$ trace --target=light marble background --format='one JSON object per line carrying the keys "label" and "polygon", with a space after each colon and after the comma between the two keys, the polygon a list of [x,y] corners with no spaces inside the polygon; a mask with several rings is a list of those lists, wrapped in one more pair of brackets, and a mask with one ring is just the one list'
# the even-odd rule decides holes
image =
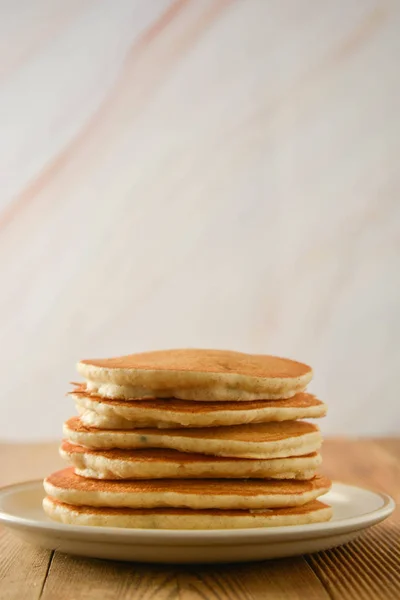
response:
{"label": "light marble background", "polygon": [[312,389],[331,405],[322,429],[329,434],[399,434],[400,306],[400,2],[369,0],[151,0],[0,0],[0,125],[1,397],[0,439],[57,438],[61,433],[61,422],[74,411],[65,394],[78,358],[115,355],[154,348],[196,346],[229,348],[290,356],[314,365],[316,374]]}

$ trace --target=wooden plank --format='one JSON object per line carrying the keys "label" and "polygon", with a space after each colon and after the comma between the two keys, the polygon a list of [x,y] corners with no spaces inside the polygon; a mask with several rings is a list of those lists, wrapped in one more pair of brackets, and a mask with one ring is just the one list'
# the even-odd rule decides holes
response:
{"label": "wooden plank", "polygon": [[[390,519],[368,530],[357,540],[341,547],[316,554],[307,556],[306,560],[323,583],[331,597],[338,600],[344,598],[364,600],[371,599],[394,600],[400,598],[400,578],[399,574],[400,556],[400,517],[398,508]],[[394,458],[393,454],[387,451],[384,443],[362,440],[352,441],[343,440],[326,443],[324,455],[324,471],[330,476],[350,483],[362,485],[389,493],[399,502],[400,498],[400,465]]]}
{"label": "wooden plank", "polygon": [[25,543],[20,540],[4,528],[0,526],[0,594],[1,600],[38,600],[41,596],[42,589],[47,575],[52,553],[50,552]]}
{"label": "wooden plank", "polygon": [[371,598],[385,600],[398,600],[400,596],[400,580],[399,575],[400,553],[399,541],[400,535],[400,529],[399,525],[382,524],[367,532],[359,539],[344,546],[307,557],[308,562],[323,583],[333,599],[340,599],[344,598],[366,600]]}
{"label": "wooden plank", "polygon": [[400,438],[378,438],[380,439],[374,440],[378,445],[386,450],[388,454],[390,454],[396,461],[400,462]]}
{"label": "wooden plank", "polygon": [[100,597],[106,600],[116,598],[123,600],[143,600],[153,598],[159,600],[169,600],[175,598],[186,600],[223,600],[227,599],[244,600],[262,600],[267,594],[277,600],[286,599],[300,600],[305,597],[311,600],[328,599],[329,597],[320,581],[302,558],[237,565],[181,566],[145,565],[113,562],[72,557],[56,553],[44,586],[42,600],[50,600],[56,597],[60,600],[80,599],[93,600]]}
{"label": "wooden plank", "polygon": [[310,600],[322,600],[330,598],[321,583],[302,557],[245,564],[193,567],[188,567],[180,572],[178,581],[181,595],[179,597],[184,599],[221,600],[229,599],[236,600],[262,600],[268,597],[278,600],[300,600],[306,598]]}
{"label": "wooden plank", "polygon": [[119,600],[148,600],[152,599],[167,600],[178,597],[177,577],[174,567],[136,564],[69,556],[56,552],[53,560],[43,589],[42,600],[72,600],[86,599]]}

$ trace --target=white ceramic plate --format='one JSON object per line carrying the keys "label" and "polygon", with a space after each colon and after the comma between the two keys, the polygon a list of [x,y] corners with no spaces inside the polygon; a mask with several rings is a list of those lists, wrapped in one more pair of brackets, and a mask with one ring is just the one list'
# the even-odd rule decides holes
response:
{"label": "white ceramic plate", "polygon": [[395,505],[393,499],[386,495],[339,483],[334,483],[330,492],[323,497],[323,501],[333,506],[334,516],[330,522],[307,525],[257,529],[193,531],[128,529],[63,525],[52,521],[44,514],[41,504],[44,494],[41,480],[13,485],[0,490],[0,523],[12,529],[23,539],[37,545],[67,553],[105,559],[165,563],[207,563],[263,560],[319,551],[345,543],[356,537],[362,530],[383,520],[393,512]]}

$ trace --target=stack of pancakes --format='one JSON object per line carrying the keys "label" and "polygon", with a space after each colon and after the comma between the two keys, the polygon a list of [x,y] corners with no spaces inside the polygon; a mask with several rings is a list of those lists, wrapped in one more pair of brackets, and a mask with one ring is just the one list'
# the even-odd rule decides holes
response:
{"label": "stack of pancakes", "polygon": [[65,523],[104,526],[181,529],[240,528],[303,524],[330,520],[331,508],[316,499],[330,488],[330,481],[315,472],[322,461],[318,452],[322,441],[318,426],[299,419],[321,417],[326,414],[326,404],[304,391],[312,376],[312,368],[295,361],[269,356],[226,351],[189,349],[152,352],[101,360],[85,360],[78,363],[78,372],[85,378],[85,383],[75,384],[72,393],[79,415],[68,420],[64,426],[65,439],[60,450],[62,456],[73,465],[46,478],[44,508],[51,518]]}

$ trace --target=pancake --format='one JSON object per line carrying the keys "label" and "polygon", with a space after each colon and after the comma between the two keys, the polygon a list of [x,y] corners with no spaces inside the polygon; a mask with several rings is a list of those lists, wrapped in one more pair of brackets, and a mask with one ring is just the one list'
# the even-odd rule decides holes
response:
{"label": "pancake", "polygon": [[78,372],[86,379],[88,391],[96,393],[103,397],[129,399],[152,397],[166,398],[171,397],[189,400],[206,401],[241,401],[289,398],[304,390],[312,377],[312,370],[309,366],[292,360],[266,355],[256,355],[229,351],[196,349],[177,349],[142,353],[107,359],[90,359],[79,362],[77,366]]}
{"label": "pancake", "polygon": [[80,446],[64,441],[61,446],[60,455],[74,465],[76,473],[84,477],[100,479],[110,479],[209,478],[266,478],[307,480],[315,476],[316,470],[321,463],[321,457],[317,452],[304,456],[263,460],[220,457],[198,454],[182,453],[175,450],[157,449],[113,450],[95,450]]}
{"label": "pancake", "polygon": [[188,530],[211,529],[230,529],[301,525],[327,521],[333,516],[331,507],[319,501],[313,501],[299,507],[259,510],[200,510],[165,508],[150,509],[106,508],[99,508],[83,506],[72,506],[47,497],[43,501],[43,507],[48,516],[53,520],[66,524],[93,526],[156,529],[175,529]]}
{"label": "pancake", "polygon": [[69,442],[91,448],[105,449],[118,448],[123,449],[146,448],[168,448],[190,453],[194,452],[220,456],[236,456],[246,458],[274,458],[294,456],[299,456],[318,451],[321,445],[322,439],[319,429],[316,425],[302,421],[291,421],[222,427],[187,429],[162,429],[152,428],[129,430],[107,430],[84,426],[78,417],[73,417],[64,424],[64,436]]}
{"label": "pancake", "polygon": [[54,473],[44,480],[44,487],[47,494],[58,501],[74,505],[105,507],[153,508],[158,507],[182,507],[196,509],[260,509],[302,505],[315,499],[330,490],[330,481],[325,477],[318,475],[307,481],[277,480],[269,479],[265,480],[205,479],[157,479],[116,481],[87,479],[75,474],[74,468],[70,467]]}
{"label": "pancake", "polygon": [[311,394],[300,393],[289,399],[271,400],[267,401],[261,400],[244,402],[201,402],[172,399],[152,399],[132,401],[103,399],[98,396],[88,394],[85,390],[83,385],[69,394],[74,398],[77,410],[81,417],[81,421],[86,425],[100,428],[113,429],[130,429],[140,427],[174,428],[179,427],[207,427],[289,420],[324,417],[327,409],[326,405]]}

